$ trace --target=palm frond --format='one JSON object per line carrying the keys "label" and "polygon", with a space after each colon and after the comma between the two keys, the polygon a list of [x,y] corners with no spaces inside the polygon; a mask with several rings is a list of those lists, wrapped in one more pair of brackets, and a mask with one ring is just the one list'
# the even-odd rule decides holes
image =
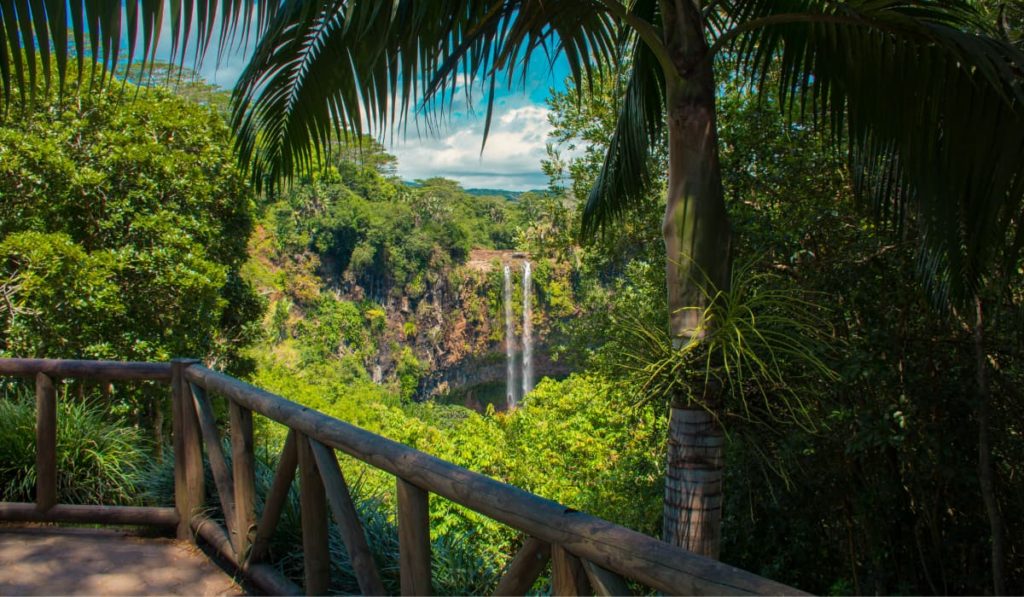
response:
{"label": "palm frond", "polygon": [[852,0],[836,2],[754,0],[724,3],[722,9],[733,26],[713,47],[730,50],[754,86],[763,85],[772,67],[781,70],[779,94],[790,113],[800,112],[828,123],[836,138],[849,144],[858,194],[874,202],[879,216],[900,227],[910,220],[922,232],[921,272],[938,304],[959,304],[970,298],[1011,245],[1006,242],[1013,221],[1020,219],[1024,197],[1024,54],[1011,44],[998,39],[968,3],[948,0]]}
{"label": "palm frond", "polygon": [[[591,236],[599,230],[617,220],[635,204],[644,198],[654,178],[651,168],[651,152],[662,139],[665,127],[664,114],[665,81],[664,72],[648,44],[638,42],[633,34],[627,34],[620,43],[620,51],[629,59],[621,61],[631,65],[616,123],[615,131],[609,144],[604,162],[583,209],[582,232],[584,236]],[[657,23],[657,3],[653,1],[636,2],[633,8],[636,15],[651,23]]]}
{"label": "palm frond", "polygon": [[612,20],[588,2],[549,2],[542,0],[461,0],[356,2],[348,0],[330,0],[313,4],[292,0],[275,12],[264,37],[236,89],[234,123],[239,136],[238,145],[241,161],[251,167],[256,183],[286,181],[330,150],[332,142],[369,130],[378,135],[406,131],[409,110],[419,106],[429,128],[449,113],[459,93],[471,105],[477,84],[490,91],[483,100],[486,105],[485,131],[489,130],[497,85],[513,87],[534,53],[565,57],[573,77],[581,84],[596,64],[604,63],[614,52],[615,33]]}
{"label": "palm frond", "polygon": [[[54,79],[63,88],[68,71],[68,61],[76,61],[78,77],[90,72],[101,85],[124,63],[131,64],[138,58],[145,64],[153,61],[167,9],[170,13],[172,60],[185,60],[190,41],[194,41],[191,59],[201,61],[213,40],[217,38],[219,47],[228,47],[237,37],[260,33],[270,14],[279,8],[278,2],[257,2],[253,0],[0,0],[0,87],[3,93],[3,107],[10,104],[13,89],[31,95],[37,87],[39,75],[37,64],[42,66],[42,81],[48,86]],[[56,73],[51,73],[51,63],[56,64]],[[97,68],[85,68],[87,64]]]}

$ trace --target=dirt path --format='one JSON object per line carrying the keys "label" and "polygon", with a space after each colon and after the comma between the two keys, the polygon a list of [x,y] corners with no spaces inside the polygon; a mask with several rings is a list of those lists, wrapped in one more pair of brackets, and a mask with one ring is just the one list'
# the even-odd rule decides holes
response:
{"label": "dirt path", "polygon": [[0,595],[243,595],[242,589],[200,551],[186,543],[164,538],[146,538],[115,530],[73,528],[0,526]]}

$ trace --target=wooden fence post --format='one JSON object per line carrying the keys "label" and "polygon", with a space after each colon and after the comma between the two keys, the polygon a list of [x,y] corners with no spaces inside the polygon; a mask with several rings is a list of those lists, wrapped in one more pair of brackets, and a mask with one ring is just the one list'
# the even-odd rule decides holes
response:
{"label": "wooden fence post", "polygon": [[266,496],[263,511],[256,532],[249,560],[250,564],[261,562],[266,557],[270,542],[288,498],[289,493],[297,468],[297,433],[293,430],[289,430],[278,463],[271,486]]}
{"label": "wooden fence post", "polygon": [[37,411],[36,419],[36,509],[44,513],[57,503],[56,444],[56,390],[53,380],[44,373],[38,372],[35,381]]}
{"label": "wooden fence post", "polygon": [[402,595],[432,595],[431,568],[431,547],[429,529],[429,493],[399,477],[397,481],[398,527],[399,536],[400,584]]}
{"label": "wooden fence post", "polygon": [[[219,501],[224,515],[225,524],[232,535],[236,528],[235,503],[232,473],[226,459],[217,427],[215,416],[205,390],[202,386],[195,384],[189,384],[195,412],[199,426],[199,430],[205,444],[207,460],[214,482]],[[237,543],[233,540],[231,545],[236,547]]]}
{"label": "wooden fence post", "polygon": [[192,401],[191,390],[183,374],[184,370],[191,365],[200,362],[194,359],[173,359],[171,365],[172,417],[174,456],[175,504],[179,517],[177,535],[179,539],[193,540],[191,525],[191,516],[202,507],[205,497],[205,492],[201,442],[197,418]]}
{"label": "wooden fence post", "polygon": [[580,560],[560,545],[552,545],[551,553],[552,567],[552,595],[559,596],[573,596],[590,594],[588,581]]}
{"label": "wooden fence post", "polygon": [[334,451],[313,439],[307,438],[326,496],[351,561],[352,569],[362,594],[367,595],[381,595],[385,592],[363,528]]}
{"label": "wooden fence post", "polygon": [[494,592],[494,596],[526,595],[546,567],[550,559],[551,545],[534,537],[527,537],[523,546],[511,561]]}
{"label": "wooden fence post", "polygon": [[303,544],[303,554],[305,573],[305,590],[307,595],[322,595],[328,591],[330,579],[330,560],[328,540],[328,514],[325,490],[307,436],[297,433],[297,449],[299,466],[301,521]]}
{"label": "wooden fence post", "polygon": [[587,560],[581,560],[586,576],[596,596],[628,596],[632,595],[630,588],[624,579],[620,576],[602,567]]}
{"label": "wooden fence post", "polygon": [[256,501],[255,486],[253,423],[251,411],[229,400],[232,455],[232,467],[236,515],[235,530],[235,549],[241,563],[247,563],[247,551],[251,543],[256,522],[255,505]]}

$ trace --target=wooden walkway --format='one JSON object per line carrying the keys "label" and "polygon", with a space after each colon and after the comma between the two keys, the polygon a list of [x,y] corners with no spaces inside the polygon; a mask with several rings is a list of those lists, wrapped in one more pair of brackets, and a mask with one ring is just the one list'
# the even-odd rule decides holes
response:
{"label": "wooden walkway", "polygon": [[144,537],[111,529],[0,526],[0,595],[242,595],[244,590],[191,543],[169,539]]}

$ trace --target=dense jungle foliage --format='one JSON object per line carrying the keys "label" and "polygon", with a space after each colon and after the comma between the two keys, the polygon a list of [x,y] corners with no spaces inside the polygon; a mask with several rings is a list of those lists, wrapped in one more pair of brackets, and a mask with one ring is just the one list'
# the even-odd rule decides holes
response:
{"label": "dense jungle foliage", "polygon": [[[38,88],[33,104],[13,111],[0,125],[0,291],[4,306],[0,311],[0,353],[4,356],[63,357],[163,361],[178,355],[194,355],[239,374],[251,370],[245,350],[262,333],[258,321],[265,301],[240,275],[255,214],[254,197],[234,164],[229,130],[220,115],[163,89],[119,88],[103,92],[70,84],[62,95],[56,88]],[[117,409],[140,425],[154,426],[158,438],[165,419],[159,405],[165,396],[153,388],[125,388]]]}
{"label": "dense jungle foliage", "polygon": [[[652,535],[660,534],[667,407],[652,368],[666,339],[659,195],[629,214],[619,230],[587,245],[579,244],[579,211],[611,135],[617,97],[613,81],[597,80],[590,101],[579,106],[569,91],[551,98],[550,189],[511,196],[472,194],[444,178],[403,183],[382,146],[367,138],[280,194],[256,199],[234,169],[228,130],[208,89],[198,87],[201,106],[162,88],[40,95],[31,110],[0,125],[0,355],[153,360],[192,355],[285,397],[495,478]],[[734,299],[764,325],[806,315],[804,355],[771,354],[772,366],[737,379],[736,401],[723,420],[729,441],[722,560],[814,593],[989,593],[991,530],[978,488],[976,401],[981,390],[990,393],[996,492],[1006,528],[1008,589],[1024,592],[1024,447],[1022,266],[1010,263],[985,289],[984,359],[990,385],[978,389],[973,318],[937,308],[915,278],[918,242],[911,213],[898,229],[888,228],[854,199],[843,156],[812,123],[788,120],[771,100],[755,101],[738,82],[729,82],[720,95],[723,169],[744,293]],[[67,469],[81,476],[61,486],[62,500],[134,503],[169,500],[169,460],[157,456],[163,426],[157,391],[115,387],[112,394],[68,384],[61,398],[70,433],[59,437]],[[535,327],[544,349],[573,374],[544,379],[512,413],[424,400],[421,390],[435,373],[470,359],[504,368],[500,255],[524,251],[536,265]],[[437,498],[431,502],[435,589],[441,593],[488,593],[522,537],[484,518]],[[0,472],[6,499],[31,499],[32,406],[22,387],[8,383],[0,409]],[[397,556],[392,477],[343,459],[383,570],[394,570]],[[288,541],[298,538],[298,507],[292,503],[273,553],[286,573],[302,574]],[[281,427],[256,418],[265,484],[284,436]],[[93,440],[117,467],[97,466],[75,448]],[[333,590],[352,591],[352,574],[340,553]],[[704,374],[698,362],[686,361],[684,374]],[[521,320],[521,286],[515,287],[516,319]]]}

